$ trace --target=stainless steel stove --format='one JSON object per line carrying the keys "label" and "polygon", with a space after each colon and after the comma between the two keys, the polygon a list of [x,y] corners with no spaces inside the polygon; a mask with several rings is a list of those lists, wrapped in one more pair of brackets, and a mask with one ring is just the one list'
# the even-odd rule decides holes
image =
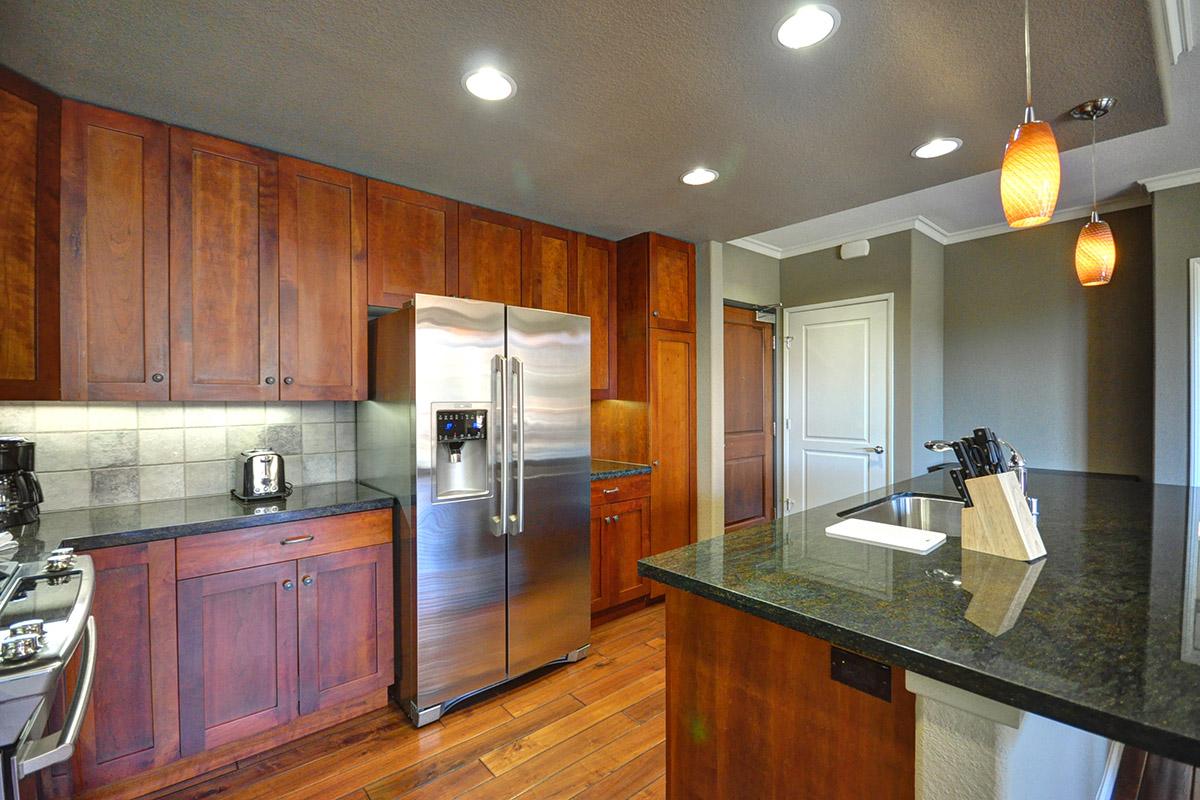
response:
{"label": "stainless steel stove", "polygon": [[[20,780],[72,756],[90,696],[95,667],[95,628],[90,614],[94,587],[94,572],[91,557],[76,555],[68,548],[53,551],[46,559],[30,562],[0,561],[0,789],[0,800],[17,800]],[[47,720],[65,667],[82,643],[79,678],[61,730],[46,734]]]}

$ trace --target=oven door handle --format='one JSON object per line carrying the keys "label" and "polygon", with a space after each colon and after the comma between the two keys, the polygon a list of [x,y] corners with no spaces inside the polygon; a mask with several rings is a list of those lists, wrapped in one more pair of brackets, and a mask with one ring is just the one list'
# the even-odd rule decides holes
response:
{"label": "oven door handle", "polygon": [[89,616],[87,620],[82,644],[81,665],[77,686],[61,731],[21,745],[16,754],[16,765],[18,778],[23,778],[53,765],[67,760],[73,755],[90,699],[92,691],[97,658],[96,649],[96,631],[93,617]]}

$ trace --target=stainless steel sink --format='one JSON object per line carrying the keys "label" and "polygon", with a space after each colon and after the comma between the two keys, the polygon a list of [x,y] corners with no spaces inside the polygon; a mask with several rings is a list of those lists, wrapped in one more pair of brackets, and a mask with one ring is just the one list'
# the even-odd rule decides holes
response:
{"label": "stainless steel sink", "polygon": [[954,537],[961,537],[961,512],[963,505],[961,501],[954,499],[899,493],[875,502],[837,513],[839,517],[860,519],[905,527],[941,532]]}

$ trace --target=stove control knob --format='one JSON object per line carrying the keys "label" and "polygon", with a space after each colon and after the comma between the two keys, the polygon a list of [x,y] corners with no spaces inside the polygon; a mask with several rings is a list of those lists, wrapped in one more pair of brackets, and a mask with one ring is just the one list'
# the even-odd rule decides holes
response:
{"label": "stove control knob", "polygon": [[10,663],[27,660],[37,654],[41,647],[41,637],[35,633],[28,633],[9,637],[0,642],[0,662]]}
{"label": "stove control knob", "polygon": [[9,631],[12,636],[18,636],[26,634],[35,634],[39,636],[44,635],[44,623],[42,619],[27,619],[9,625]]}
{"label": "stove control knob", "polygon": [[75,560],[73,548],[60,548],[51,552],[47,559],[47,570],[51,572],[65,571],[73,567]]}

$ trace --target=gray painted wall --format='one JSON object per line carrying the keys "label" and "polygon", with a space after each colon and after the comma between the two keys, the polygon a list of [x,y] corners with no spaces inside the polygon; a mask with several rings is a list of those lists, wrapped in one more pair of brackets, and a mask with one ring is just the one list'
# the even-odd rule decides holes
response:
{"label": "gray painted wall", "polygon": [[[780,263],[781,301],[785,307],[813,304],[887,293],[894,293],[894,384],[893,479],[909,478],[919,453],[914,452],[912,328],[913,280],[913,237],[921,234],[904,231],[871,240],[871,253],[866,257],[843,261],[838,258],[838,248],[833,248],[783,259]],[[932,346],[932,342],[921,340],[920,347]],[[927,319],[921,323],[927,329]]]}
{"label": "gray painted wall", "polygon": [[752,304],[767,306],[778,303],[780,298],[780,260],[733,245],[724,244],[723,252],[724,298]]}
{"label": "gray painted wall", "polygon": [[944,425],[943,381],[944,359],[943,327],[944,305],[944,247],[918,231],[912,234],[911,306],[912,430],[913,445],[910,471],[914,474],[921,474],[934,459],[922,446],[925,441],[942,437]]}
{"label": "gray painted wall", "polygon": [[1153,229],[1154,377],[1153,381],[1154,457],[1153,477],[1156,483],[1186,484],[1188,480],[1188,398],[1189,352],[1188,295],[1189,291],[1188,260],[1200,256],[1200,183],[1154,193],[1153,199]]}
{"label": "gray painted wall", "polygon": [[[1118,264],[1111,285],[1084,289],[1077,283],[1073,263],[1074,244],[1082,221],[1076,220],[952,245],[945,247],[944,390],[944,434],[961,437],[976,425],[987,424],[1022,450],[1032,465],[1049,468],[1135,474],[1150,480],[1152,471],[1154,279],[1150,209],[1142,207],[1105,215],[1117,240]],[[1186,309],[1176,335],[1182,351],[1178,379],[1186,382]],[[1180,288],[1171,289],[1186,308],[1186,279]],[[1176,230],[1182,224],[1173,218],[1169,224]]]}

